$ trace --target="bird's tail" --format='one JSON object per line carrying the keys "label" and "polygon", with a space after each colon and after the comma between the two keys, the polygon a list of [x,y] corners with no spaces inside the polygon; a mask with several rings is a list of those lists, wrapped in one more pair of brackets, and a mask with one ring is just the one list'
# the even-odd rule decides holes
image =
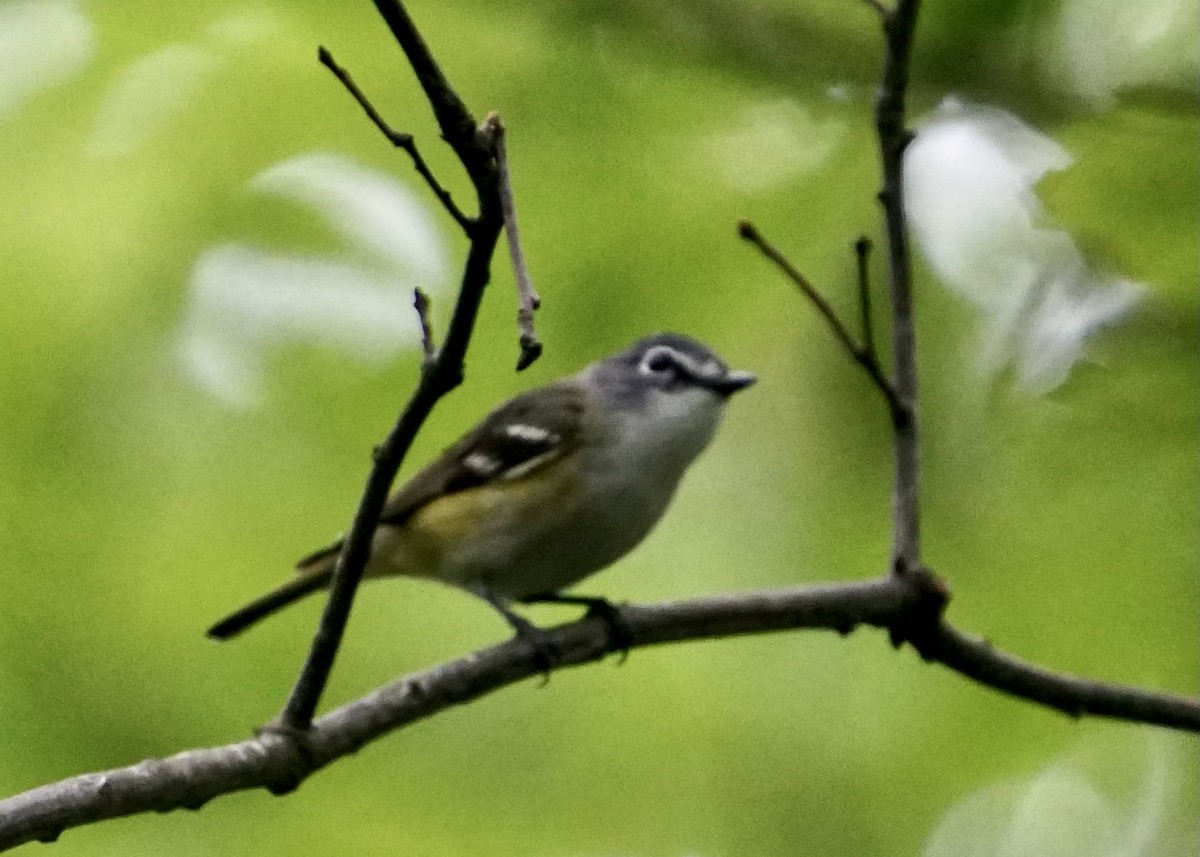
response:
{"label": "bird's tail", "polygon": [[260,620],[312,593],[327,588],[332,578],[335,563],[341,547],[340,542],[300,560],[297,566],[297,576],[275,589],[252,601],[214,624],[206,633],[212,639],[225,640],[237,635]]}

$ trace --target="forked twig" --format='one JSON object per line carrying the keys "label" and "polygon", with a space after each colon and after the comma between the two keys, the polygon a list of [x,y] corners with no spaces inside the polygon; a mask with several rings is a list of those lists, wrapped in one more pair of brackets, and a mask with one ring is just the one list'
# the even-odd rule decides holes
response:
{"label": "forked twig", "polygon": [[436,178],[420,153],[411,134],[397,131],[386,122],[345,69],[334,60],[330,51],[323,46],[318,49],[318,61],[330,70],[362,108],[370,120],[392,144],[408,153],[417,171],[446,210],[469,237],[475,222],[462,212],[454,201],[450,192],[444,188]]}
{"label": "forked twig", "polygon": [[916,363],[916,333],[912,302],[911,260],[904,202],[904,152],[914,135],[906,128],[906,97],[919,0],[896,0],[895,8],[883,10],[881,22],[886,45],[881,83],[875,101],[875,119],[883,181],[878,197],[883,209],[888,256],[889,288],[891,301],[892,381],[897,399],[893,412],[895,464],[892,501],[893,531],[892,568],[898,574],[916,573],[921,569],[920,538],[918,396],[918,375]]}
{"label": "forked twig", "polygon": [[829,325],[835,337],[855,362],[859,364],[885,398],[891,411],[898,407],[895,390],[880,366],[873,347],[858,342],[828,301],[796,267],[748,221],[741,221],[738,225],[739,236],[754,245],[790,279],[816,308]]}
{"label": "forked twig", "polygon": [[[384,441],[375,448],[373,465],[357,509],[337,559],[326,604],[303,667],[285,705],[271,728],[295,741],[302,749],[320,698],[326,686],[347,623],[356,592],[370,556],[371,543],[391,485],[420,428],[438,400],[461,383],[466,352],[490,273],[491,260],[504,224],[494,146],[477,133],[474,117],[447,81],[400,0],[375,0],[375,4],[403,51],[429,101],[443,137],[461,161],[475,189],[480,213],[474,221],[455,216],[471,238],[457,298],[443,346],[424,362],[418,385]],[[328,53],[322,50],[321,57],[385,133],[391,131]],[[452,215],[457,211],[426,168],[423,174]]]}
{"label": "forked twig", "polygon": [[506,129],[497,113],[492,112],[485,121],[485,126],[493,136],[498,164],[501,202],[503,211],[506,236],[513,268],[518,298],[517,322],[519,333],[520,354],[516,367],[517,371],[522,371],[536,361],[542,352],[543,347],[534,327],[534,314],[541,304],[541,300],[532,282],[519,234],[515,201],[506,146]]}

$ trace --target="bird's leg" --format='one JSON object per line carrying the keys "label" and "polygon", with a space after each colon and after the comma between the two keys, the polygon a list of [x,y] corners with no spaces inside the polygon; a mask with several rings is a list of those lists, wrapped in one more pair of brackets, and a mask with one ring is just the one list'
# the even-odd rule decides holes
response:
{"label": "bird's leg", "polygon": [[561,653],[546,632],[512,610],[507,600],[488,587],[483,585],[468,587],[471,592],[484,600],[503,616],[505,620],[515,632],[517,637],[530,645],[534,652],[535,660],[539,670],[543,675],[543,683],[548,682],[550,670],[561,660]]}
{"label": "bird's leg", "polygon": [[543,593],[522,599],[523,603],[556,603],[583,606],[587,608],[586,617],[599,619],[605,623],[609,634],[609,642],[613,649],[620,653],[620,661],[624,662],[634,641],[633,630],[620,608],[603,597],[593,596],[567,595],[556,593]]}

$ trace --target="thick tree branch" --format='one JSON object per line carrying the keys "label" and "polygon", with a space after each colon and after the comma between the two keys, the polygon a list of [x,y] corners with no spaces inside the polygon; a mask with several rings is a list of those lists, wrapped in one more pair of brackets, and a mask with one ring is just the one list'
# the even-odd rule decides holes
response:
{"label": "thick tree branch", "polygon": [[[336,565],[329,595],[305,665],[276,724],[290,734],[308,728],[330,673],[370,551],[371,541],[392,483],[417,433],[438,400],[462,382],[466,352],[484,290],[490,278],[490,262],[504,224],[494,135],[477,133],[475,120],[444,77],[403,6],[395,0],[376,0],[376,5],[401,46],[429,100],[444,137],[464,165],[476,192],[480,212],[468,230],[471,238],[457,300],[442,349],[423,363],[419,384],[385,440],[375,449],[375,462]],[[367,113],[386,134],[387,127],[370,108]]]}
{"label": "thick tree branch", "polygon": [[[214,797],[248,789],[291,790],[310,774],[397,729],[541,673],[545,665],[525,641],[512,640],[401,678],[316,720],[301,741],[269,731],[235,744],[189,751],[127,767],[73,777],[0,801],[0,851],[33,840],[51,841],[66,829],[143,812],[199,808]],[[1077,716],[1088,714],[1200,732],[1200,701],[1057,674],[998,651],[943,622],[924,625],[928,601],[906,578],[888,576],[872,581],[725,595],[679,602],[620,608],[630,635],[629,648],[794,629],[827,629],[846,634],[863,624],[882,628],[923,627],[923,633],[906,633],[925,659],[939,662],[985,686]],[[610,630],[601,618],[587,618],[546,632],[561,656],[553,670],[597,661],[613,650]]]}
{"label": "thick tree branch", "polygon": [[1157,725],[1200,733],[1200,700],[1107,683],[1050,671],[995,649],[988,641],[967,634],[943,622],[930,637],[913,640],[924,658],[941,663],[956,672],[984,685],[1021,699],[1056,709],[1072,717],[1091,715]]}

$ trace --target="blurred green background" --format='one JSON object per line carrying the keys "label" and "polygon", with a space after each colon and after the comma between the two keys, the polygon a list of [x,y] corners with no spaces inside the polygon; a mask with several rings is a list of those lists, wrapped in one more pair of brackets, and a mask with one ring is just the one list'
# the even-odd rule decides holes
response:
{"label": "blurred green background", "polygon": [[[320,605],[311,600],[223,647],[202,638],[209,622],[283,578],[296,557],[325,542],[348,523],[371,458],[416,377],[409,290],[426,286],[444,323],[464,243],[410,171],[315,59],[326,44],[397,127],[410,131],[463,204],[471,197],[398,50],[369,3],[0,1],[0,551],[0,793],[246,735],[280,708],[306,650]],[[751,218],[850,316],[854,311],[852,239],[878,231],[870,106],[879,64],[878,24],[864,4],[846,1],[413,2],[410,9],[451,79],[478,115],[495,107],[505,118],[527,252],[545,303],[538,323],[548,351],[525,376],[515,376],[514,294],[502,249],[470,354],[467,385],[438,408],[409,460],[415,467],[511,392],[573,370],[653,329],[686,330],[760,376],[685,484],[668,518],[640,549],[582,589],[633,602],[876,575],[887,561],[890,460],[888,425],[876,396],[804,302],[733,233],[737,218]],[[917,118],[956,93],[974,114],[1070,154],[1028,196],[1037,167],[1010,186],[1009,233],[1054,244],[1077,275],[1066,299],[1035,270],[1023,287],[1007,280],[1029,241],[987,250],[995,228],[939,257],[932,242],[917,252],[926,558],[954,587],[950,618],[1008,650],[1053,668],[1195,695],[1197,688],[1197,2],[928,2],[921,18],[911,104]],[[507,690],[394,735],[329,768],[286,799],[239,793],[192,813],[142,816],[69,832],[50,849],[57,855],[377,854],[452,855],[1185,855],[1197,849],[1196,742],[1181,735],[1100,721],[1077,722],[974,686],[865,630],[847,638],[811,632],[663,648]],[[341,703],[404,673],[504,638],[504,625],[469,596],[398,580],[363,590],[325,703]],[[939,266],[955,249],[987,277],[957,283]],[[979,174],[978,147],[928,157]],[[543,623],[572,615],[540,608]]]}

